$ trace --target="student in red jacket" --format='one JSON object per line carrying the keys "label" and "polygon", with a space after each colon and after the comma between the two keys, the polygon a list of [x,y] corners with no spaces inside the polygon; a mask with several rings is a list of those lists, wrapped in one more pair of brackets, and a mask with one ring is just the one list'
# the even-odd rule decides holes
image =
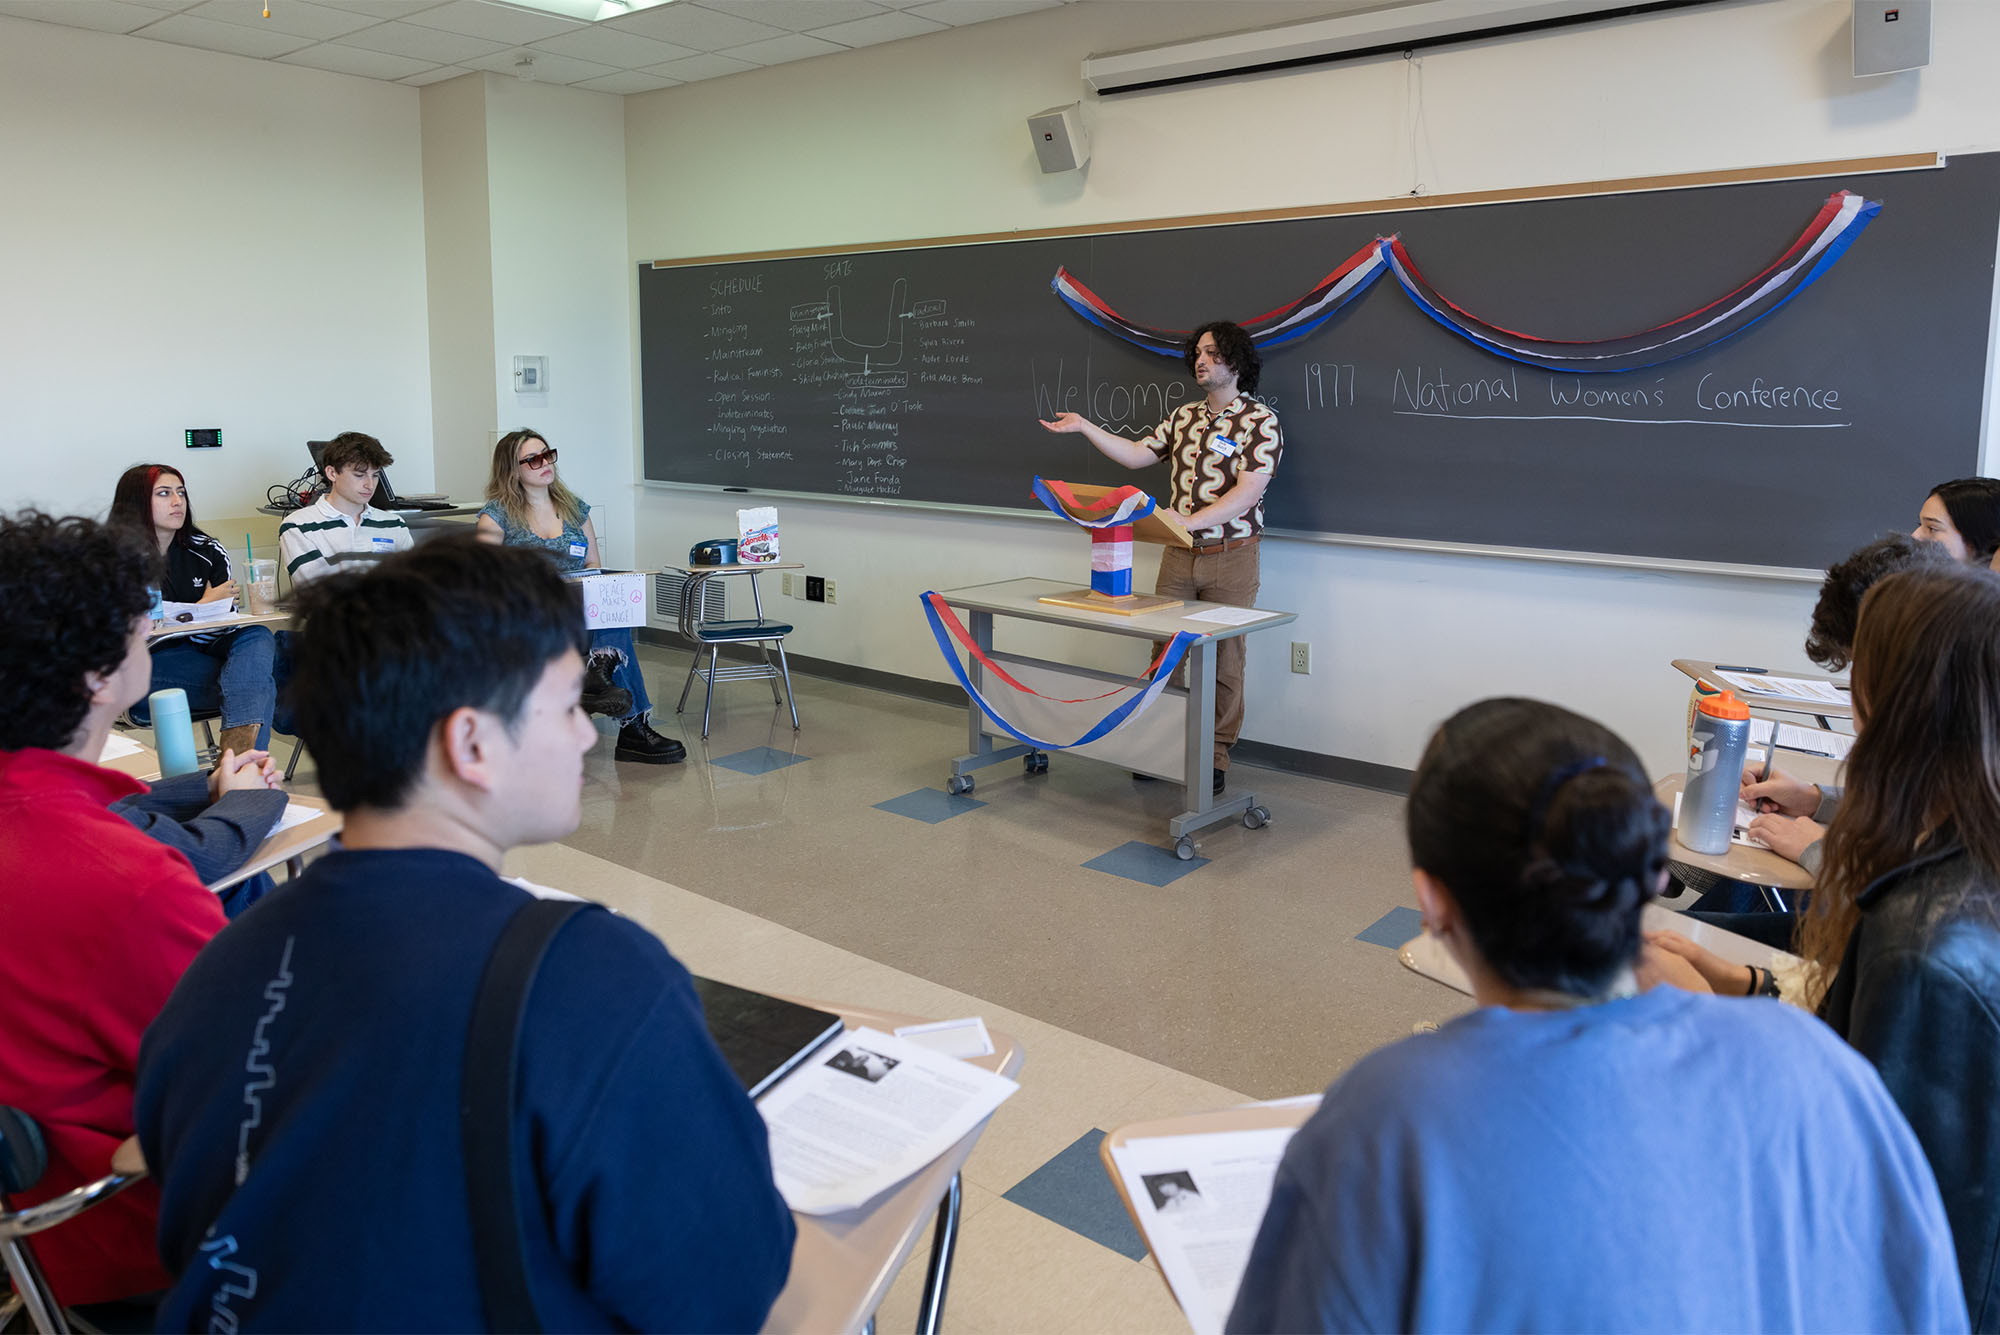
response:
{"label": "student in red jacket", "polygon": [[[96,764],[114,717],[147,691],[152,667],[145,643],[153,556],[130,538],[91,520],[29,513],[0,517],[0,607],[6,608],[6,633],[0,635],[0,943],[0,1104],[18,1107],[39,1122],[49,1147],[49,1170],[36,1190],[13,1200],[17,1206],[48,1199],[107,1173],[113,1149],[133,1131],[133,1090],[140,1037],[197,951],[225,924],[222,909],[183,856],[132,827],[109,804],[146,790],[143,783]],[[154,1242],[158,1191],[145,1182],[33,1240],[57,1297],[68,1306],[156,1294],[168,1285]]]}

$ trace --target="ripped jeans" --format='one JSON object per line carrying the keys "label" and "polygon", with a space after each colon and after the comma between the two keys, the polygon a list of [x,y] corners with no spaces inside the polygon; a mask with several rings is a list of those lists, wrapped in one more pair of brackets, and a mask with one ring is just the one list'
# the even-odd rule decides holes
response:
{"label": "ripped jeans", "polygon": [[594,629],[590,633],[590,648],[593,654],[609,650],[616,661],[610,674],[613,685],[629,691],[633,702],[633,713],[616,721],[622,727],[648,718],[652,708],[637,658],[634,639],[630,628]]}

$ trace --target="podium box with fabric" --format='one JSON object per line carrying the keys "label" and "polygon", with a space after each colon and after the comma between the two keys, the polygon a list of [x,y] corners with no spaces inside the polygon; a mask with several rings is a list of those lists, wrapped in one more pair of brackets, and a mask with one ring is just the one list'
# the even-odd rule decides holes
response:
{"label": "podium box with fabric", "polygon": [[1106,516],[1115,516],[1124,498],[1139,494],[1136,488],[1053,482],[1039,484],[1037,492],[1048,506],[1091,532],[1091,581],[1090,586],[1041,596],[1039,601],[1052,605],[1127,616],[1178,609],[1184,605],[1182,598],[1135,593],[1132,588],[1133,543],[1148,542],[1168,546],[1191,547],[1192,538],[1176,513],[1160,509],[1149,500],[1130,522],[1103,526]]}

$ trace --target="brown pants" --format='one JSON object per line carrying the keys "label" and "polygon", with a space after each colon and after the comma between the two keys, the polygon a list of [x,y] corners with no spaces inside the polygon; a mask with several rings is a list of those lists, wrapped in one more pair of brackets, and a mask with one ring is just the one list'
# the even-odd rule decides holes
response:
{"label": "brown pants", "polygon": [[[1258,543],[1254,541],[1234,550],[1199,555],[1185,548],[1169,547],[1164,550],[1156,587],[1158,595],[1244,607],[1254,606],[1260,580]],[[1216,657],[1216,720],[1214,738],[1214,768],[1228,769],[1230,748],[1239,737],[1244,715],[1243,681],[1245,658],[1245,636],[1234,636],[1214,646]]]}

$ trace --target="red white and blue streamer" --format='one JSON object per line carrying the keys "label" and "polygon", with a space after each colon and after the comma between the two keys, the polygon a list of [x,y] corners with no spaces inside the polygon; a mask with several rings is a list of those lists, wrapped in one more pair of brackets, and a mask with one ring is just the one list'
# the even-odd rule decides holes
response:
{"label": "red white and blue streamer", "polygon": [[[1241,323],[1261,351],[1285,346],[1318,330],[1385,272],[1393,274],[1400,289],[1440,326],[1498,356],[1546,369],[1574,373],[1615,373],[1659,365],[1712,347],[1765,319],[1824,275],[1882,210],[1880,205],[1844,189],[1829,197],[1807,228],[1773,263],[1722,296],[1682,316],[1633,334],[1600,340],[1562,340],[1511,330],[1474,315],[1430,286],[1399,236],[1381,237],[1359,251],[1297,301]],[[1052,284],[1057,295],[1079,315],[1136,346],[1164,356],[1182,356],[1189,331],[1153,328],[1131,321],[1060,267]]]}
{"label": "red white and blue streamer", "polygon": [[1135,485],[1118,488],[1093,503],[1080,500],[1066,483],[1033,478],[1032,491],[1052,513],[1091,532],[1091,589],[1107,597],[1129,597],[1133,591],[1132,575],[1134,523],[1156,511],[1157,501]]}
{"label": "red white and blue streamer", "polygon": [[[921,596],[927,620],[953,675],[982,712],[1009,736],[1038,750],[1051,751],[1081,747],[1107,736],[1151,705],[1165,688],[1190,646],[1202,637],[1190,631],[1177,632],[1142,676],[1103,695],[1066,700],[1041,694],[1016,679],[982,650],[940,594],[928,591]],[[965,648],[970,658],[1016,691],[1061,704],[1083,704],[1137,691],[1070,742],[1033,738],[1002,715],[973,681],[953,646],[954,639]]]}

